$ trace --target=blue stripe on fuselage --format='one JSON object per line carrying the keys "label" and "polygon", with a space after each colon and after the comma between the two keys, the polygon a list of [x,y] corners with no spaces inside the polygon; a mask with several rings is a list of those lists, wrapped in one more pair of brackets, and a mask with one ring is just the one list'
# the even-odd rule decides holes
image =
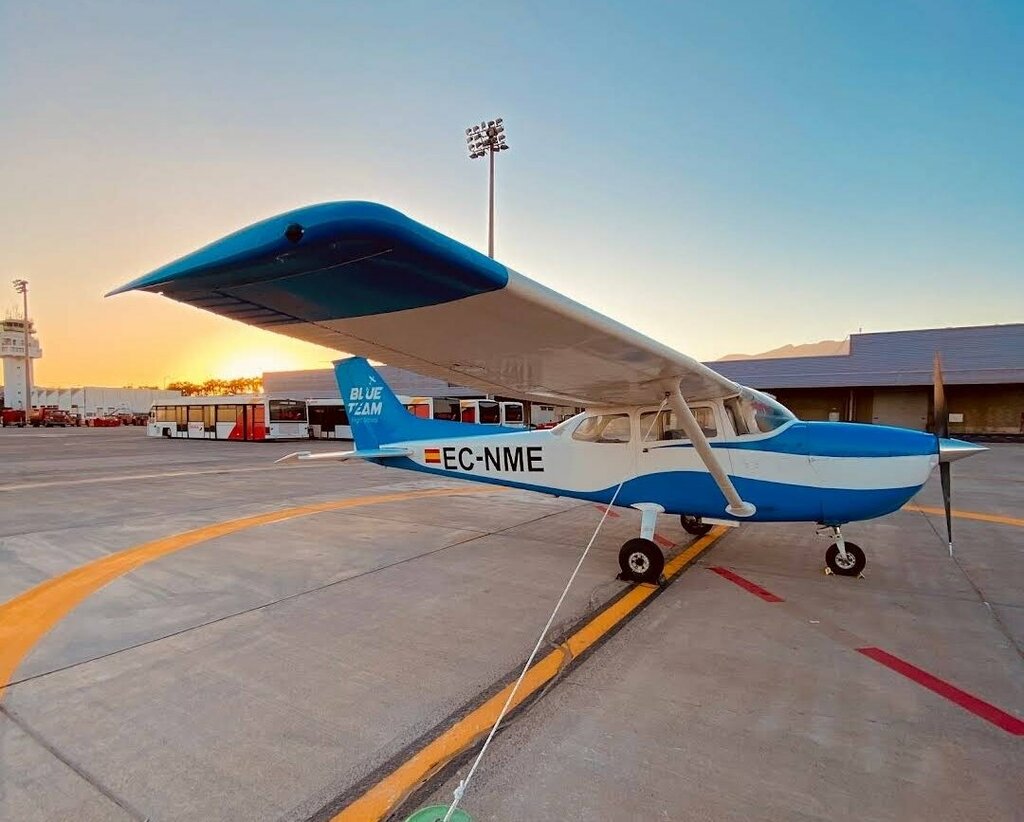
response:
{"label": "blue stripe on fuselage", "polygon": [[[624,507],[643,502],[654,502],[664,506],[668,513],[680,513],[745,522],[764,522],[803,521],[836,524],[879,517],[899,509],[919,490],[920,486],[883,489],[853,489],[819,488],[738,477],[731,477],[741,497],[755,505],[758,511],[752,518],[733,518],[724,512],[725,500],[710,474],[700,471],[670,471],[636,477],[627,481],[616,499],[616,505]],[[617,489],[613,487],[592,491],[579,491],[426,467],[406,457],[372,461],[385,466],[405,469],[452,478],[505,486],[609,504]]]}
{"label": "blue stripe on fuselage", "polygon": [[[815,422],[796,421],[786,426],[775,435],[761,438],[711,442],[711,446],[718,449],[745,450],[825,457],[882,457],[927,455],[937,453],[937,440],[932,434],[895,427],[849,423]],[[692,442],[679,442],[647,446],[652,450],[663,448],[693,448]]]}

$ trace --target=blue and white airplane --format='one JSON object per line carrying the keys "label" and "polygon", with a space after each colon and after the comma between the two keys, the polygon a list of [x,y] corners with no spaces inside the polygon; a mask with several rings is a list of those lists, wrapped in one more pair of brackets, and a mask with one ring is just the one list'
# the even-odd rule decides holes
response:
{"label": "blue and white airplane", "polygon": [[[675,514],[689,534],[705,534],[715,522],[810,522],[827,529],[835,541],[826,552],[826,564],[835,575],[858,576],[865,566],[864,551],[842,537],[843,524],[883,516],[905,505],[940,464],[949,526],[949,462],[985,449],[946,437],[940,370],[936,367],[936,435],[885,426],[801,421],[771,397],[728,380],[701,363],[585,307],[386,206],[364,202],[336,202],[300,208],[240,230],[111,292],[149,291],[256,326],[357,355],[335,363],[357,449],[348,452],[289,455],[294,460],[357,459],[415,471],[636,508],[641,512],[640,534],[623,545],[619,559],[623,578],[651,582],[660,579],[665,559],[653,537],[658,514]],[[587,409],[551,430],[526,431],[418,418],[408,413],[364,357],[489,393]]]}

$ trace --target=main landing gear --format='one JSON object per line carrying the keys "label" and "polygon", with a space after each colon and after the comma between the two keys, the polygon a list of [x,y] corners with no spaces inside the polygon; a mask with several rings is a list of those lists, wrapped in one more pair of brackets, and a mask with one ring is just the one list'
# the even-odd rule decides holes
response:
{"label": "main landing gear", "polygon": [[662,506],[651,503],[638,503],[631,506],[641,511],[641,523],[640,536],[624,543],[619,552],[620,580],[657,584],[661,581],[665,563],[664,555],[661,549],[653,540],[658,514],[665,510]]}
{"label": "main landing gear", "polygon": [[628,540],[621,548],[619,554],[620,573],[619,578],[624,580],[657,584],[661,579],[665,563],[664,555],[659,546],[651,540],[640,537]]}
{"label": "main landing gear", "polygon": [[695,536],[704,536],[712,529],[713,525],[704,523],[700,516],[692,516],[684,514],[680,516],[681,527],[689,534]]}
{"label": "main landing gear", "polygon": [[826,550],[825,559],[828,572],[836,575],[856,577],[861,575],[866,565],[866,558],[864,553],[858,545],[844,540],[839,526],[828,526],[827,528],[835,542]]}

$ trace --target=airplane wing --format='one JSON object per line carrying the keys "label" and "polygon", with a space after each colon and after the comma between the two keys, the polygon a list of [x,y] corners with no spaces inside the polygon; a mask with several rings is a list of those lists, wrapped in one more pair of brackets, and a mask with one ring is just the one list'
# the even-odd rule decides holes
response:
{"label": "airplane wing", "polygon": [[338,202],[309,206],[271,218],[230,235],[111,292],[148,291],[266,329],[494,394],[545,402],[593,407],[660,402],[667,380],[677,380],[688,401],[734,395],[739,387],[699,362],[583,306],[388,207],[368,202]]}

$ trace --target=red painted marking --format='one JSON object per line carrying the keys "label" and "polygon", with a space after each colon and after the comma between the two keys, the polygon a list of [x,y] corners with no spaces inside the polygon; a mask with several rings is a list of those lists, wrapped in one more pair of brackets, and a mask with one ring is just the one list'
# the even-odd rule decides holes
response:
{"label": "red painted marking", "polygon": [[663,536],[657,533],[653,534],[653,541],[659,545],[664,548],[669,548],[674,547],[675,543]]}
{"label": "red painted marking", "polygon": [[[611,518],[618,518],[620,515],[609,507],[607,509],[608,516]],[[595,503],[594,506],[599,510],[603,512],[606,510],[606,506],[599,504]]]}
{"label": "red painted marking", "polygon": [[1024,735],[1024,721],[1015,717],[937,677],[877,647],[862,647],[855,650],[956,704],[979,717],[1014,735]]}
{"label": "red painted marking", "polygon": [[783,599],[728,569],[716,566],[709,569],[724,578],[743,588],[749,592],[761,598],[767,602],[774,603],[783,602]]}

